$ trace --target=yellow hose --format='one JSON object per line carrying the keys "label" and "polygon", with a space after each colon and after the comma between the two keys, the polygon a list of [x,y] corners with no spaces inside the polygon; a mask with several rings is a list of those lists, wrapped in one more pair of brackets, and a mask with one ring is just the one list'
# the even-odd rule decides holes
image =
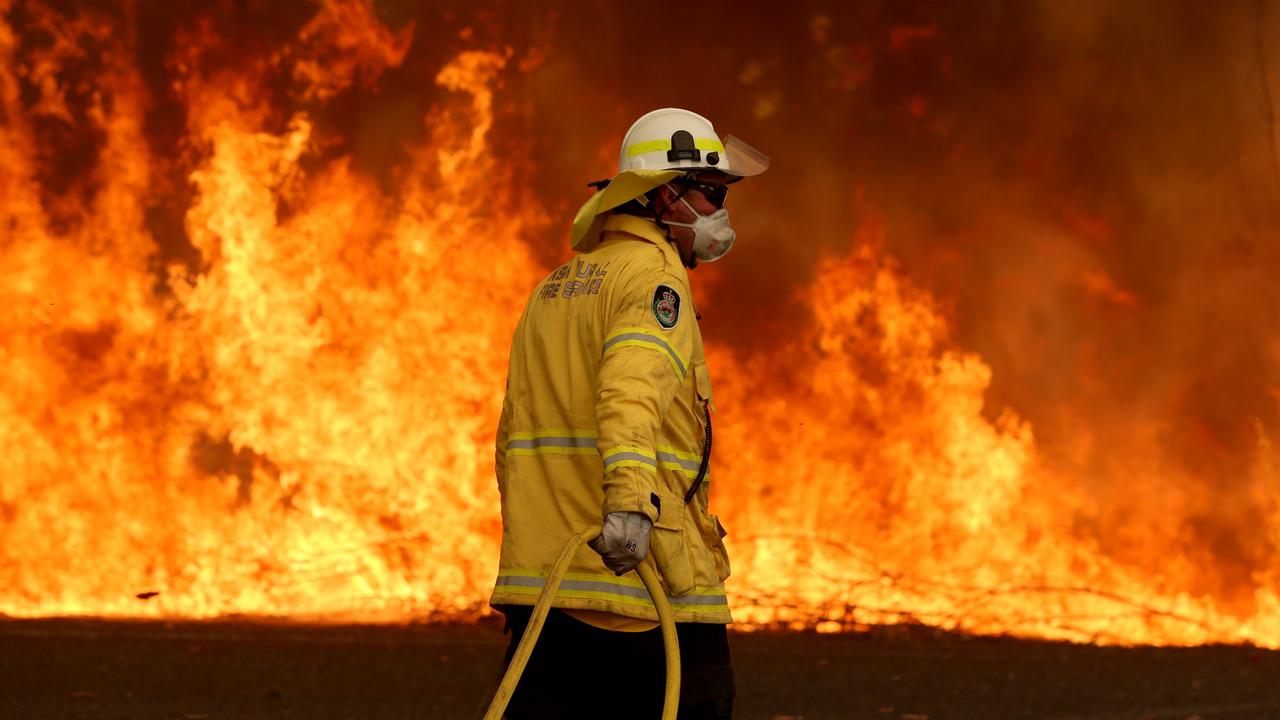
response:
{"label": "yellow hose", "polygon": [[[592,527],[581,531],[570,539],[555,562],[536,603],[522,638],[483,720],[501,720],[535,645],[556,592],[569,565],[583,543],[599,534],[600,527]],[[680,654],[673,615],[649,556],[635,569],[651,596],[659,618],[664,644],[666,667],[666,681],[662,720],[675,720],[678,711],[680,688]]]}

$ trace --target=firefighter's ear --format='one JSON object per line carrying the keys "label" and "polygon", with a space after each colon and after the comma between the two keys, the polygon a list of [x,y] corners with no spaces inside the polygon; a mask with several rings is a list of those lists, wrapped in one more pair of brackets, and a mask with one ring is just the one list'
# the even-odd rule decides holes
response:
{"label": "firefighter's ear", "polygon": [[670,206],[675,196],[669,185],[664,184],[652,190],[649,194],[654,202],[654,208],[659,211],[664,210]]}

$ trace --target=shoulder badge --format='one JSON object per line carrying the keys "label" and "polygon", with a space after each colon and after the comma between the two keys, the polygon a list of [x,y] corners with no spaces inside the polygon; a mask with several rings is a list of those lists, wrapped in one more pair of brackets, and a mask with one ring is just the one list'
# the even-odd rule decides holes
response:
{"label": "shoulder badge", "polygon": [[681,300],[677,291],[666,284],[658,284],[652,300],[652,311],[657,321],[663,328],[670,329],[676,326],[679,321]]}

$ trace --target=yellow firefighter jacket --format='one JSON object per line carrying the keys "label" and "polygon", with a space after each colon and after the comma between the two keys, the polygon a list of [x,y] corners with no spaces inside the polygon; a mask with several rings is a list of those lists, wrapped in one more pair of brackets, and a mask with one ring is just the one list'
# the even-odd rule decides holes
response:
{"label": "yellow firefighter jacket", "polygon": [[[496,441],[497,480],[502,500],[503,535],[497,583],[489,603],[533,605],[550,567],[569,538],[583,527],[601,524],[603,513],[627,511],[645,512],[654,522],[650,546],[677,622],[731,623],[723,582],[730,573],[721,524],[708,512],[706,480],[687,504],[684,499],[700,468],[712,393],[686,272],[676,250],[650,220],[617,214],[606,220],[599,245],[552,272],[533,292],[513,336],[505,398]],[[575,558],[554,599],[554,607],[595,611],[652,621],[658,618],[647,592],[634,573],[616,577],[585,544]]]}

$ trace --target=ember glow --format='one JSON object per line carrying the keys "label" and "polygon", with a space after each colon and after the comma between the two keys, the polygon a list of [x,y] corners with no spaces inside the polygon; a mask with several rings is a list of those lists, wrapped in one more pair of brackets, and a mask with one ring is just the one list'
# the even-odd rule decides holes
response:
{"label": "ember glow", "polygon": [[[607,176],[619,136],[633,117],[661,104],[687,105],[775,156],[775,168],[729,200],[742,240],[731,258],[693,273],[720,410],[711,503],[730,531],[730,599],[740,623],[842,631],[882,622],[1110,643],[1280,642],[1280,474],[1274,442],[1280,398],[1280,300],[1261,269],[1276,258],[1277,187],[1268,135],[1245,122],[1269,80],[1253,12],[1208,25],[1204,66],[1236,67],[1212,52],[1248,37],[1237,86],[1243,110],[1195,120],[1171,113],[1145,147],[1123,139],[1148,127],[1119,101],[1065,82],[1101,82],[1062,58],[1126,22],[1099,12],[1067,16],[1051,2],[1018,20],[1060,44],[1033,60],[1064,98],[1095,97],[1109,157],[1095,168],[1072,155],[1093,136],[1065,121],[1036,81],[1002,78],[1018,102],[998,100],[991,86],[956,90],[977,53],[953,32],[967,20],[791,11],[775,20],[804,41],[789,53],[746,42],[712,62],[733,63],[724,98],[602,88],[582,63],[608,48],[580,46],[582,16],[539,10],[515,22],[487,9],[470,16],[351,0],[256,8],[209,2],[181,15],[125,3],[80,7],[0,0],[0,360],[0,613],[14,616],[213,617],[228,615],[381,621],[480,615],[495,575],[500,525],[491,451],[511,332],[529,288],[566,255],[568,223],[588,181]],[[1148,157],[1232,119],[1240,121],[1234,155],[1215,166],[1199,145],[1161,174],[1121,188],[1111,170]],[[1218,188],[1240,179],[1239,206],[1218,207],[1192,177]],[[804,114],[820,149],[799,148],[782,121]],[[929,208],[910,204],[930,191],[912,166],[947,186]],[[624,11],[604,3],[594,11],[625,25]],[[789,91],[831,100],[798,106]],[[1036,125],[1015,139],[1006,123]],[[1223,85],[1209,74],[1182,80]]]}

